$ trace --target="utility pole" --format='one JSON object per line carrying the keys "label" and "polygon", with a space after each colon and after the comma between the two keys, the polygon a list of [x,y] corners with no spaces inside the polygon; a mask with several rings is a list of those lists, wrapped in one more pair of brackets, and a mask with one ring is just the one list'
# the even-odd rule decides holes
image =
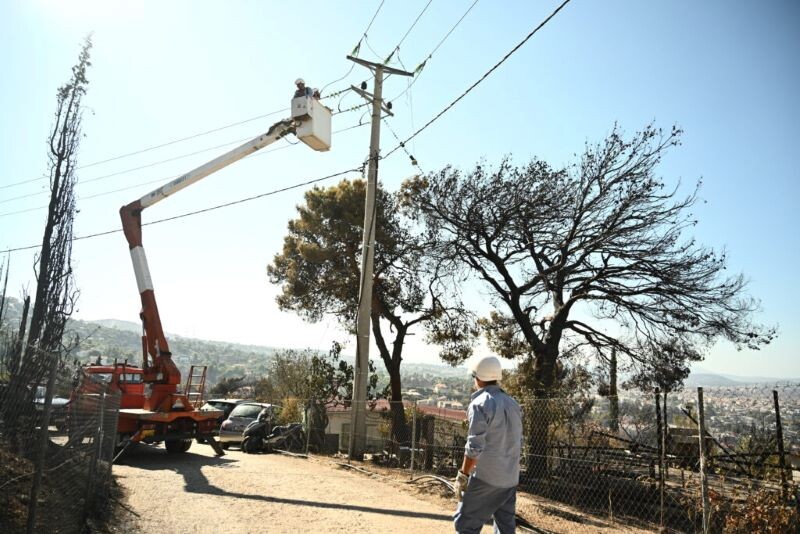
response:
{"label": "utility pole", "polygon": [[378,165],[380,153],[380,126],[382,110],[392,116],[389,106],[385,106],[382,99],[382,87],[384,75],[389,74],[413,77],[411,73],[353,57],[347,56],[349,60],[368,68],[374,73],[374,86],[372,95],[367,92],[365,83],[361,88],[350,86],[353,90],[372,104],[371,132],[362,245],[362,253],[357,324],[357,354],[354,373],[351,426],[348,455],[350,459],[362,459],[366,446],[366,400],[369,369],[370,329],[373,282],[373,272],[376,214],[376,200]]}

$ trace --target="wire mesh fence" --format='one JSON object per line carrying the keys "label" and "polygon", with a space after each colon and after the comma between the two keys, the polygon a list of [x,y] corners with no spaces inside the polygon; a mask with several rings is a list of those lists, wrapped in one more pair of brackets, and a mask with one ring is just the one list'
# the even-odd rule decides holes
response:
{"label": "wire mesh fence", "polygon": [[[553,503],[579,514],[600,517],[621,525],[664,528],[679,532],[794,532],[798,527],[800,464],[800,383],[771,386],[707,388],[700,395],[696,388],[670,394],[625,392],[617,397],[521,400],[524,430],[519,491],[552,510]],[[366,433],[352,436],[353,405],[348,401],[297,400],[296,419],[303,421],[307,439],[306,448],[313,453],[346,456],[352,449],[363,452],[366,461],[416,477],[426,474],[452,480],[461,464],[468,427],[465,410],[413,402],[368,401],[364,404]]]}
{"label": "wire mesh fence", "polygon": [[97,515],[106,504],[111,484],[111,465],[115,444],[119,395],[108,392],[106,383],[100,380],[87,381],[81,391],[74,391],[75,380],[72,371],[58,355],[37,353],[34,358],[29,355],[3,375],[0,385],[0,532],[83,532],[87,519]]}

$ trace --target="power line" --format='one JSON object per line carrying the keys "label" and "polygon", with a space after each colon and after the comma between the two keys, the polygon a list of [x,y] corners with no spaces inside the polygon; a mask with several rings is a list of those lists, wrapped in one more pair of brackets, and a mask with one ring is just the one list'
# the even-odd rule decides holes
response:
{"label": "power line", "polygon": [[[281,113],[289,111],[289,107],[277,110],[194,134],[137,150],[90,163],[75,168],[75,170],[80,170],[130,157],[183,142],[231,128]],[[226,145],[221,145],[182,156],[175,157],[152,164],[139,167],[102,177],[112,176],[139,169],[165,162],[172,161],[179,158]],[[46,176],[39,177],[3,185],[0,186],[0,190],[29,183],[45,180]],[[321,98],[332,98],[350,89],[346,89],[332,93]],[[5,200],[6,201],[15,200],[35,195],[40,193],[33,193]],[[350,73],[348,72],[345,76],[335,81],[325,85],[325,87],[343,79]],[[233,141],[226,144],[232,144],[237,141]],[[82,182],[92,181],[98,178]],[[344,112],[352,110],[345,110]]]}
{"label": "power line", "polygon": [[[188,136],[120,155],[93,162],[76,168],[75,170],[85,169],[90,167],[107,163],[161,148],[182,142],[261,119],[290,110],[287,108],[283,108],[261,115],[257,116],[202,132],[194,134]],[[362,35],[362,39],[366,39],[367,34],[372,25],[380,12],[385,0],[381,0],[380,4],[374,13]],[[0,190],[28,183],[45,180],[45,176],[40,177],[7,184],[0,186]],[[326,84],[320,92],[329,86],[346,78],[353,71],[354,63],[345,75],[340,78]],[[321,98],[330,98],[349,90],[347,87],[346,89],[332,93]],[[355,56],[360,48],[361,38],[351,54]],[[36,193],[13,198],[7,200],[14,200],[24,198],[38,194]],[[351,111],[352,109],[339,112]]]}
{"label": "power line", "polygon": [[[79,170],[140,154],[196,138],[261,119],[290,110],[288,107],[282,109],[273,111],[265,114],[222,126],[174,140],[144,148],[81,166],[75,168]],[[47,177],[38,177],[40,178],[31,179],[4,185],[0,187],[2,189],[37,181],[43,180]]]}
{"label": "power line", "polygon": [[[171,176],[165,177],[145,182],[141,182],[124,187],[87,196],[83,196],[78,199],[81,201],[108,195],[140,187],[146,185],[163,182],[177,178],[180,174]],[[247,156],[247,160],[257,157],[288,148],[298,143],[296,143],[269,149]],[[49,207],[45,205],[11,212],[0,213],[0,217],[15,215],[43,209]],[[363,123],[359,123],[332,132],[332,135],[338,134],[347,131],[367,125],[369,123]],[[249,137],[244,140],[251,139]]]}
{"label": "power line", "polygon": [[416,131],[381,158],[386,158],[401,148],[409,141],[414,138],[432,124],[453,107],[493,72],[553,18],[570,0],[564,0],[548,17],[537,26],[521,41],[479,79],[423,126]]}
{"label": "power line", "polygon": [[400,47],[406,38],[411,32],[430,5],[433,0],[428,0],[427,4],[424,7],[420,12],[414,21],[403,36],[387,58],[385,59],[384,64],[388,64],[391,59],[395,53],[399,51]]}
{"label": "power line", "polygon": [[[212,206],[178,215],[144,223],[140,226],[148,226],[179,219],[212,211],[240,204],[284,192],[327,180],[353,172],[361,172],[361,166],[357,166],[346,170],[309,180],[249,197],[225,203]],[[72,242],[78,241],[111,234],[121,232],[121,228],[115,229],[72,238]],[[31,245],[29,246],[19,247],[0,251],[0,254],[8,253],[39,248],[42,245]]]}
{"label": "power line", "polygon": [[427,62],[449,37],[465,18],[477,3],[480,0],[474,0],[473,2],[462,15],[459,19],[426,57],[416,68],[414,72],[415,74],[414,79],[410,81],[406,89],[391,99],[389,101],[393,101],[407,93],[419,78],[419,76]]}
{"label": "power line", "polygon": [[[414,71],[415,76],[407,85],[403,91],[392,98],[388,99],[389,103],[395,101],[402,96],[407,94],[419,79],[420,75],[426,64],[461,23],[478,2],[478,0],[474,0],[452,27],[448,31],[432,50],[418,66]],[[422,171],[416,160],[405,147],[405,145],[391,128],[388,122],[385,122],[394,136],[409,157],[413,165],[415,165]],[[412,128],[414,128],[413,113],[413,104],[410,104],[411,108]],[[417,19],[421,16],[430,4],[430,0]],[[405,67],[401,61],[398,52],[398,61]],[[395,50],[399,52],[399,43]],[[411,31],[409,30],[406,35]],[[411,100],[409,95],[409,101]]]}
{"label": "power line", "polygon": [[[356,45],[353,49],[350,55],[357,56],[363,38],[366,38],[368,32],[386,0],[382,0],[374,13],[367,26],[363,32],[361,37]],[[348,77],[355,67],[355,63],[351,63],[350,67],[346,74],[334,81],[327,84],[320,89],[321,94],[328,86],[343,80]]]}
{"label": "power line", "polygon": [[289,111],[289,108],[282,108],[268,113],[247,119],[205,131],[182,138],[157,145],[135,151],[99,161],[76,168],[76,170],[79,170],[113,161],[171,145],[214,133],[226,129],[234,127],[281,113]]}
{"label": "power line", "polygon": [[373,49],[369,42],[366,34],[362,37],[363,41],[367,46],[369,50],[373,53],[378,60],[380,60],[381,56]]}
{"label": "power line", "polygon": [[463,20],[476,4],[477,4],[478,0],[474,0],[474,1],[461,17],[442,39],[440,41],[427,57],[426,60],[431,58],[432,56],[447,39],[450,35]]}
{"label": "power line", "polygon": [[381,0],[381,1],[378,7],[368,25],[366,29],[364,30],[363,35],[367,36],[366,35],[371,27],[382,7],[385,1],[386,0]]}
{"label": "power line", "polygon": [[[250,136],[212,147],[205,148],[194,152],[184,154],[147,164],[84,180],[78,180],[75,185],[79,185],[86,184],[144,169],[185,158],[205,152],[221,148],[234,144],[241,143],[252,138],[251,136]],[[40,191],[6,199],[0,200],[0,204],[39,195],[48,194],[48,191]]]}
{"label": "power line", "polygon": [[[89,183],[152,167],[228,146],[235,144],[239,144],[252,138],[254,136],[250,136],[219,145],[184,154],[152,163],[135,167],[85,180],[79,180],[75,185],[80,185]],[[136,184],[107,192],[81,197],[83,200],[130,189],[142,185],[153,183],[159,180],[155,180]],[[6,199],[0,200],[0,204],[31,197],[48,194],[50,191],[40,191]],[[0,213],[0,217],[27,212],[48,207],[46,206],[35,207],[14,212]],[[349,130],[363,125],[363,123],[331,132],[334,134]],[[261,155],[283,149],[289,146],[284,146],[264,151],[258,155]],[[163,180],[175,178],[180,175],[159,179]]]}

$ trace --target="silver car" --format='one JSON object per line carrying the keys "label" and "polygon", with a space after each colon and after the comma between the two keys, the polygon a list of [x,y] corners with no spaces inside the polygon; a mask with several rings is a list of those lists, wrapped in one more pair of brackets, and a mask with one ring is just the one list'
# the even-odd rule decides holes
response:
{"label": "silver car", "polygon": [[225,450],[232,445],[240,446],[242,440],[242,434],[247,425],[256,419],[261,411],[266,408],[274,418],[276,407],[272,404],[256,402],[246,402],[238,405],[231,411],[227,419],[222,422],[219,433],[219,441]]}

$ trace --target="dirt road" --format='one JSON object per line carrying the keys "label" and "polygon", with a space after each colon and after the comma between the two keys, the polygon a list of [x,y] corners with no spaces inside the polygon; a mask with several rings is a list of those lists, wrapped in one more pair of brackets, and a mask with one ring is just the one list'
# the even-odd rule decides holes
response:
{"label": "dirt road", "polygon": [[[219,533],[363,533],[453,533],[451,516],[455,506],[455,500],[417,490],[407,484],[408,472],[370,468],[384,473],[379,477],[339,467],[328,457],[298,458],[279,454],[247,455],[233,449],[224,457],[215,458],[210,447],[194,444],[189,452],[182,455],[169,455],[161,448],[138,445],[121,464],[114,466],[114,473],[125,494],[124,507],[118,532]],[[517,511],[541,532],[559,534],[624,532],[634,534],[653,532],[646,528],[638,529],[596,517],[589,517],[567,506],[520,494],[517,501]],[[492,533],[492,527],[486,526],[481,533]]]}
{"label": "dirt road", "polygon": [[309,460],[276,454],[264,455],[246,455],[235,449],[222,458],[214,457],[210,447],[194,444],[186,455],[167,455],[163,449],[138,446],[123,463],[114,467],[117,479],[127,495],[126,504],[135,514],[132,527],[143,532],[190,532],[349,533],[433,533],[452,532],[452,508],[420,499],[397,484],[379,480],[335,466],[327,460]]}

